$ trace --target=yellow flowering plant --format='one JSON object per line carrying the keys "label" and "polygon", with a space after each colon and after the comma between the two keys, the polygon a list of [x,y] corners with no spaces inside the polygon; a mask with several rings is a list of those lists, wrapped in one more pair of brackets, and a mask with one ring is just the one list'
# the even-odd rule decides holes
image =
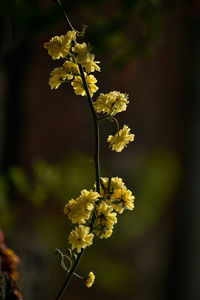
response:
{"label": "yellow flowering plant", "polygon": [[116,131],[115,135],[109,135],[107,141],[113,151],[120,152],[126,147],[128,143],[134,140],[134,134],[130,134],[130,129],[126,124],[119,130],[119,124],[115,116],[120,112],[125,111],[129,102],[127,94],[116,91],[112,91],[106,94],[102,93],[93,101],[93,95],[98,91],[97,80],[92,73],[95,71],[100,71],[99,61],[95,61],[95,55],[90,52],[90,48],[85,42],[81,43],[77,42],[83,34],[74,29],[69,20],[64,10],[60,0],[57,1],[64,14],[70,29],[65,35],[52,37],[49,42],[44,43],[44,47],[53,60],[64,59],[63,65],[54,69],[50,75],[49,84],[52,89],[57,89],[62,83],[69,82],[73,88],[76,95],[80,95],[86,97],[93,120],[94,125],[95,145],[94,159],[95,165],[95,181],[93,189],[89,190],[82,190],[79,197],[70,200],[64,207],[64,213],[76,227],[69,234],[68,241],[71,246],[65,254],[58,249],[55,249],[62,267],[67,273],[66,279],[56,298],[57,300],[61,298],[66,287],[73,275],[83,279],[87,287],[91,287],[96,276],[91,271],[87,277],[79,276],[75,271],[85,248],[92,245],[95,237],[102,239],[110,237],[117,222],[118,214],[122,214],[126,210],[134,210],[134,197],[121,178],[117,177],[106,178],[100,176],[99,149],[99,123],[107,119],[116,123]]}

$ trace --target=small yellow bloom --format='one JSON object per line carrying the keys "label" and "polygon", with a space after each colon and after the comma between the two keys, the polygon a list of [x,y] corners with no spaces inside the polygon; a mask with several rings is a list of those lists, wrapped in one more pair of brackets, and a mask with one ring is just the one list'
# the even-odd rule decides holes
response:
{"label": "small yellow bloom", "polygon": [[114,212],[112,206],[108,205],[106,202],[102,201],[96,208],[97,214],[97,223],[101,224],[104,228],[105,226],[109,228],[113,227],[114,224],[117,223],[116,213]]}
{"label": "small yellow bloom", "polygon": [[67,56],[69,53],[72,41],[75,41],[76,37],[76,32],[74,31],[68,31],[66,35],[56,36],[52,38],[51,39],[49,42],[45,42],[44,44],[44,48],[48,50],[48,54],[55,60],[55,59],[59,59]]}
{"label": "small yellow bloom", "polygon": [[117,221],[116,213],[114,212],[113,211],[113,207],[105,202],[106,201],[102,201],[100,204],[95,207],[96,211],[96,218],[94,224],[94,230],[95,234],[101,238],[107,238],[111,236],[114,225]]}
{"label": "small yellow bloom", "polygon": [[119,189],[126,188],[124,183],[122,179],[118,177],[113,177],[109,179],[110,178],[101,177],[100,194],[100,195],[104,197],[108,197],[109,198],[111,196],[115,189]]}
{"label": "small yellow bloom", "polygon": [[100,71],[100,67],[96,64],[101,63],[98,61],[94,61],[95,55],[93,54],[89,54],[88,58],[87,59],[83,64],[83,68],[84,67],[86,72],[89,73],[94,72],[96,69],[96,71]]}
{"label": "small yellow bloom", "polygon": [[117,152],[121,152],[124,148],[125,147],[126,147],[128,143],[134,140],[134,134],[129,134],[130,128],[126,125],[124,125],[122,129],[114,136],[110,135],[109,136],[107,140],[110,144],[110,147]]}
{"label": "small yellow bloom", "polygon": [[70,49],[70,45],[64,43],[65,38],[62,34],[60,37],[58,36],[53,37],[49,42],[44,43],[44,48],[48,50],[48,54],[55,60],[55,59],[59,59],[65,57],[67,55],[68,55]]}
{"label": "small yellow bloom", "polygon": [[87,287],[91,287],[93,285],[95,278],[95,276],[93,272],[91,272],[89,273],[87,278],[85,278],[85,283]]}
{"label": "small yellow bloom", "polygon": [[92,210],[94,207],[94,203],[99,199],[100,195],[96,192],[95,192],[92,190],[88,191],[85,189],[81,191],[81,194],[80,199],[85,202],[86,202],[87,209],[88,209]]}
{"label": "small yellow bloom", "polygon": [[[74,80],[71,83],[73,87],[76,94],[79,95],[85,96],[86,94],[83,84],[81,76],[75,76]],[[98,81],[97,80],[93,75],[88,75],[85,73],[86,82],[88,87],[89,92],[91,96],[92,97],[94,93],[98,90],[98,87],[94,84]]]}
{"label": "small yellow bloom", "polygon": [[92,190],[88,191],[85,189],[81,191],[81,194],[76,200],[72,199],[66,204],[64,208],[64,212],[69,218],[72,222],[73,223],[85,224],[88,219],[90,218],[91,214],[91,212],[94,208],[94,203],[99,199],[100,195]]}
{"label": "small yellow bloom", "polygon": [[58,67],[60,68],[55,68],[52,72],[50,76],[49,83],[49,84],[52,90],[53,89],[57,89],[66,78],[68,79],[68,75],[66,71],[63,67]]}
{"label": "small yellow bloom", "polygon": [[66,204],[64,208],[64,212],[72,222],[72,223],[85,224],[87,219],[89,219],[91,215],[91,211],[94,207],[94,205],[90,203],[87,203],[83,198],[82,200],[80,196],[79,198],[75,199],[77,200],[72,199]]}
{"label": "small yellow bloom", "polygon": [[71,61],[66,61],[63,65],[63,67],[66,71],[68,73],[72,75],[73,75],[72,77],[75,75],[79,74],[79,72],[78,65]]}
{"label": "small yellow bloom", "polygon": [[75,54],[76,52],[76,62],[82,64],[86,62],[89,58],[89,54],[90,56],[87,45],[85,42],[81,44],[79,43],[75,43],[75,45],[76,46],[72,47],[72,50]]}
{"label": "small yellow bloom", "polygon": [[76,248],[78,253],[81,252],[81,249],[91,245],[93,242],[94,235],[93,233],[89,233],[90,229],[91,228],[81,225],[80,225],[73,230],[72,230],[69,236],[69,242],[72,246],[72,250]]}
{"label": "small yellow bloom", "polygon": [[115,210],[116,211],[121,214],[124,210],[125,209],[133,210],[134,208],[134,201],[135,197],[133,196],[131,191],[126,189],[119,189],[115,190],[112,196],[113,203],[112,204],[112,205]]}
{"label": "small yellow bloom", "polygon": [[67,44],[71,44],[72,41],[74,41],[75,43],[76,39],[76,31],[72,30],[74,31],[68,31],[66,35],[65,36],[65,43]]}
{"label": "small yellow bloom", "polygon": [[126,110],[127,104],[129,103],[127,94],[121,93],[117,91],[112,91],[111,93],[105,94],[101,93],[99,97],[96,100],[94,104],[94,106],[97,112],[100,113],[106,113],[111,116],[114,116],[115,114]]}

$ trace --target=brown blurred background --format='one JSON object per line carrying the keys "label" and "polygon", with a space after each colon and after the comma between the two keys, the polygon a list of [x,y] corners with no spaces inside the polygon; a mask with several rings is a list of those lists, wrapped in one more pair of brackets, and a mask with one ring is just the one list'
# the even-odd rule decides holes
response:
{"label": "brown blurred background", "polygon": [[[129,109],[118,116],[121,125],[128,124],[137,137],[121,154],[110,151],[105,141],[108,134],[113,134],[113,125],[106,121],[101,127],[101,176],[121,176],[136,197],[134,212],[125,212],[119,219],[112,237],[107,240],[96,240],[93,246],[87,249],[79,267],[79,273],[86,275],[92,270],[96,276],[95,286],[88,290],[80,280],[73,278],[62,299],[103,299],[158,300],[172,299],[191,300],[200,299],[200,157],[200,55],[200,1],[128,0],[111,1],[107,0],[69,1],[62,1],[74,27],[80,31],[83,24],[88,25],[86,39],[92,46],[97,60],[101,61],[101,73],[96,74],[99,89],[94,98],[101,92],[106,93],[113,90],[129,93],[130,99]],[[25,300],[54,299],[65,278],[65,274],[56,259],[53,249],[58,248],[64,251],[67,247],[67,239],[71,226],[63,213],[63,206],[70,199],[79,195],[81,188],[92,188],[95,180],[92,160],[94,144],[92,122],[86,99],[76,96],[70,86],[64,84],[57,90],[51,91],[48,82],[50,72],[61,62],[51,60],[43,46],[52,36],[64,34],[69,29],[59,8],[50,1],[3,0],[0,5],[0,54],[0,162],[1,166],[0,183],[0,226],[6,236],[6,244],[20,256],[20,286]]]}

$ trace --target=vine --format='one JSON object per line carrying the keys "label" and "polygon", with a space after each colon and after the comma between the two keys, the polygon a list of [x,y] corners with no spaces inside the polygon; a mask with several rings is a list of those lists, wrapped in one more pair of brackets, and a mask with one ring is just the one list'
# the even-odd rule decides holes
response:
{"label": "vine", "polygon": [[70,232],[68,240],[71,247],[65,255],[59,248],[55,251],[62,267],[66,271],[67,275],[66,279],[56,298],[60,300],[70,280],[73,275],[83,279],[88,287],[92,286],[95,279],[95,274],[91,271],[87,277],[83,277],[75,273],[77,267],[83,254],[85,248],[92,245],[95,236],[101,239],[111,237],[114,226],[117,222],[117,216],[127,210],[133,210],[134,206],[134,197],[121,178],[117,177],[107,178],[101,178],[100,173],[99,150],[100,143],[99,136],[99,123],[107,119],[116,123],[116,134],[108,136],[107,141],[111,149],[117,152],[121,152],[126,147],[128,143],[134,140],[134,134],[130,134],[130,129],[126,124],[120,129],[118,121],[115,116],[120,112],[125,111],[129,102],[127,94],[116,91],[112,91],[106,94],[102,93],[94,101],[93,96],[99,88],[96,84],[97,80],[92,73],[100,70],[99,62],[95,60],[95,55],[90,52],[90,47],[84,42],[79,44],[78,39],[84,35],[84,28],[81,33],[74,29],[65,11],[61,2],[57,0],[58,4],[62,10],[70,30],[64,35],[52,37],[49,42],[44,43],[44,47],[53,60],[61,59],[65,60],[62,66],[55,68],[50,75],[49,84],[52,89],[56,89],[62,84],[67,82],[71,84],[76,95],[80,95],[86,97],[93,121],[95,146],[94,154],[95,170],[95,181],[94,188],[90,190],[82,190],[79,197],[71,200],[65,205],[64,210],[65,215],[77,226]]}

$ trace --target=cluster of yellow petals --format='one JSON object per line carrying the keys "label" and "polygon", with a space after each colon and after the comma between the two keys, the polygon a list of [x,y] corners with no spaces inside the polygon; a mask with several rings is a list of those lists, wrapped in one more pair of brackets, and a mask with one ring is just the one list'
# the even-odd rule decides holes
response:
{"label": "cluster of yellow petals", "polygon": [[96,100],[94,104],[94,106],[97,112],[100,113],[106,113],[111,116],[114,116],[115,114],[126,110],[127,106],[128,102],[129,103],[127,94],[121,93],[117,91],[111,91],[111,92],[107,94],[101,93],[99,97]]}
{"label": "cluster of yellow petals", "polygon": [[[82,190],[80,196],[76,200],[72,199],[65,205],[64,212],[73,223],[77,223],[80,225],[73,230],[72,230],[69,237],[69,242],[72,246],[72,249],[76,249],[79,253],[83,247],[84,248],[92,244],[94,235],[100,238],[107,238],[112,235],[114,226],[117,222],[117,213],[121,214],[125,210],[134,210],[134,201],[135,197],[133,196],[131,191],[127,189],[122,179],[118,177],[114,177],[110,178],[102,177],[100,187],[100,194],[92,190]],[[89,225],[87,226],[87,221]],[[96,190],[96,183],[95,188]]]}
{"label": "cluster of yellow petals", "polygon": [[67,74],[64,68],[60,67],[59,68],[55,68],[52,72],[50,76],[49,83],[49,84],[51,88],[52,89],[56,89],[60,86],[62,82],[66,80],[67,76]]}
{"label": "cluster of yellow petals", "polygon": [[76,53],[75,62],[76,60],[77,64],[82,64],[82,65],[85,69],[86,72],[89,73],[96,71],[100,71],[100,67],[96,64],[101,63],[98,61],[94,61],[95,57],[95,55],[90,53],[86,43],[81,43],[83,44],[76,43],[74,47],[72,49],[73,52]]}
{"label": "cluster of yellow petals", "polygon": [[80,43],[76,43],[75,45],[72,49],[73,52],[76,53],[75,61],[78,63],[82,64],[86,61],[88,60],[89,56],[89,51],[86,43],[85,42],[81,44]]}
{"label": "cluster of yellow petals", "polygon": [[93,190],[87,191],[86,189],[82,190],[81,194],[76,200],[72,199],[66,204],[64,208],[64,212],[72,222],[72,223],[85,224],[87,219],[88,221],[91,216],[91,213],[94,208],[94,203],[98,200],[99,196],[100,195],[96,192],[92,191]]}
{"label": "cluster of yellow petals", "polygon": [[92,245],[93,241],[94,235],[93,233],[90,233],[90,228],[86,226],[82,225],[80,225],[73,230],[72,230],[69,236],[69,242],[72,246],[72,250],[74,250],[76,248],[78,253],[80,253],[82,248],[83,249],[86,248],[88,246]]}
{"label": "cluster of yellow petals", "polygon": [[53,70],[50,76],[49,83],[51,89],[57,89],[61,84],[63,82],[67,80],[71,80],[75,77],[73,76],[80,73],[79,72],[77,64],[76,64],[71,61],[66,61],[63,65],[62,67],[56,68]]}
{"label": "cluster of yellow petals", "polygon": [[[113,117],[118,113],[126,110],[127,106],[128,102],[129,104],[128,98],[128,94],[117,92],[119,91],[111,91],[111,92],[107,94],[101,93],[94,103],[94,107],[97,113],[106,113],[109,118],[116,121],[118,125],[118,121]],[[117,132],[114,136],[110,135],[106,141],[110,143],[110,147],[117,152],[121,152],[127,145],[130,142],[134,140],[134,134],[130,134],[130,128],[126,125],[124,125],[122,129]]]}
{"label": "cluster of yellow petals", "polygon": [[113,177],[109,178],[101,177],[100,193],[101,197],[107,198],[105,197],[110,197],[111,194],[112,196],[113,191],[117,189],[121,189],[125,188],[125,185],[122,179],[118,177]]}
{"label": "cluster of yellow petals", "polygon": [[69,53],[72,41],[75,41],[76,39],[76,32],[74,31],[68,31],[66,35],[56,36],[52,38],[51,39],[49,42],[45,42],[44,44],[44,48],[48,50],[48,54],[52,57],[53,60],[58,59],[66,57]]}
{"label": "cluster of yellow petals", "polygon": [[44,48],[48,50],[48,54],[54,59],[66,58],[66,60],[62,67],[55,68],[52,72],[50,76],[49,83],[51,89],[57,89],[63,82],[70,81],[75,93],[78,95],[85,96],[85,91],[82,80],[79,70],[79,64],[81,64],[85,71],[85,75],[86,81],[91,98],[98,89],[96,85],[97,80],[94,76],[89,73],[96,71],[100,71],[100,67],[98,65],[99,62],[95,60],[94,54],[91,54],[86,43],[79,44],[76,40],[77,35],[76,31],[68,31],[66,35],[56,36],[52,38],[49,42],[44,43]]}
{"label": "cluster of yellow petals", "polygon": [[109,135],[108,139],[106,141],[110,143],[110,147],[117,152],[121,152],[127,145],[129,142],[134,141],[134,134],[130,134],[130,128],[126,125],[124,125],[122,129],[117,132],[113,137],[113,135]]}
{"label": "cluster of yellow petals", "polygon": [[105,202],[106,201],[101,201],[101,203],[100,204],[96,206],[96,216],[95,220],[94,225],[95,230],[94,231],[96,235],[102,239],[103,238],[107,238],[111,236],[113,231],[114,224],[117,223],[117,219],[116,215],[118,215],[114,212],[113,211],[113,207]]}
{"label": "cluster of yellow petals", "polygon": [[121,214],[124,210],[125,209],[129,210],[133,210],[134,208],[134,201],[135,197],[133,196],[131,191],[127,189],[122,179],[118,177],[113,177],[111,178],[101,178],[101,185],[100,194],[103,200],[108,204],[112,206],[113,210],[117,211],[116,212]]}
{"label": "cluster of yellow petals", "polygon": [[[81,76],[76,76],[72,82],[71,83],[73,87],[76,94],[79,95],[85,96],[86,94],[83,84],[83,82]],[[86,82],[87,84],[90,95],[93,96],[93,95],[98,89],[98,87],[94,84],[98,81],[96,79],[92,74],[88,75],[85,73]]]}
{"label": "cluster of yellow petals", "polygon": [[131,191],[126,189],[118,189],[114,190],[114,192],[111,199],[113,202],[112,201],[112,205],[114,209],[114,210],[121,214],[124,210],[125,209],[133,210],[134,208],[134,201],[135,197],[133,196]]}

